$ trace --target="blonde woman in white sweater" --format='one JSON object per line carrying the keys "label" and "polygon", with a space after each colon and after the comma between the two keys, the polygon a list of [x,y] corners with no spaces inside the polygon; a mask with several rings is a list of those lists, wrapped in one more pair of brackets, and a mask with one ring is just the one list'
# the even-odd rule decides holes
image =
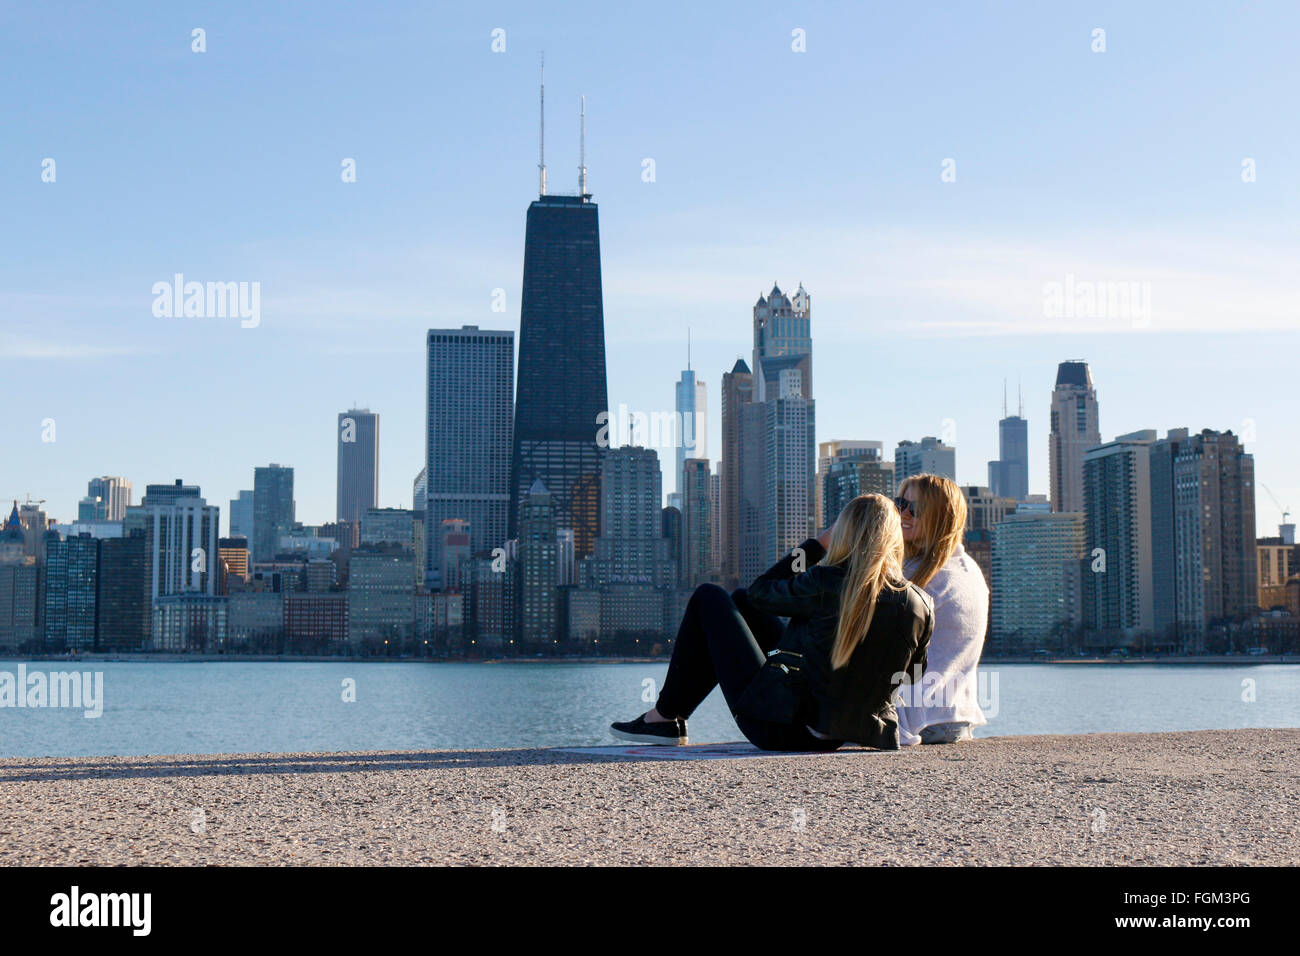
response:
{"label": "blonde woman in white sweater", "polygon": [[900,745],[948,743],[971,738],[971,728],[988,723],[978,702],[976,669],[984,643],[990,595],[981,570],[961,544],[967,517],[967,504],[958,485],[942,476],[923,474],[906,478],[895,501],[900,510],[905,549],[904,574],[933,598],[935,622],[924,679],[915,685],[904,687],[898,709]]}

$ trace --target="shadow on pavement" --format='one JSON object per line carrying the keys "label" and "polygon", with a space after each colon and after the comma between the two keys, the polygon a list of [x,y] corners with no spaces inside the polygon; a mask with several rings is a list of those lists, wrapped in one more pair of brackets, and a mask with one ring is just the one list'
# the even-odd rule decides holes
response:
{"label": "shadow on pavement", "polygon": [[[746,744],[713,744],[678,748],[626,746],[571,748],[315,754],[106,757],[54,759],[10,758],[0,762],[0,783],[257,774],[360,773],[527,766],[575,765],[615,761],[705,759],[766,759],[785,756],[810,756],[759,751]],[[818,756],[829,757],[887,752],[855,748],[846,748]],[[699,749],[694,755],[682,753]]]}

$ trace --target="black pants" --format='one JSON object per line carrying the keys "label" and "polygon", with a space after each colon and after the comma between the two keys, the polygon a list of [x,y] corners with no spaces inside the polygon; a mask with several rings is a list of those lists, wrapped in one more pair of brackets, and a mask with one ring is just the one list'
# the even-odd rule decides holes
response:
{"label": "black pants", "polygon": [[667,674],[655,708],[663,717],[686,719],[719,684],[740,730],[753,745],[765,750],[828,750],[837,748],[841,742],[822,740],[812,735],[803,725],[758,720],[735,714],[735,704],[784,633],[784,625],[780,619],[756,610],[749,601],[743,588],[729,594],[718,585],[706,584],[697,587],[688,603],[677,636]]}

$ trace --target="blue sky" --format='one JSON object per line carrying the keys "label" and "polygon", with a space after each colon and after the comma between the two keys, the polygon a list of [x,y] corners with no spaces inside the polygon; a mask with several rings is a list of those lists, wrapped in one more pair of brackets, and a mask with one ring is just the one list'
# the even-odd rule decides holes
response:
{"label": "blue sky", "polygon": [[[1300,400],[1294,382],[1300,336],[1300,130],[1295,121],[1297,7],[1292,4],[654,4],[131,4],[10,3],[1,8],[0,239],[0,495],[45,498],[51,515],[70,520],[89,476],[122,473],[137,487],[184,477],[223,509],[261,463],[295,466],[299,519],[316,524],[334,517],[336,414],[357,402],[381,413],[381,505],[406,507],[423,454],[424,330],[468,324],[517,329],[525,210],[537,191],[537,56],[546,50],[548,172],[553,191],[576,188],[579,94],[587,95],[589,186],[600,204],[610,405],[669,410],[691,330],[693,366],[708,386],[711,452],[717,452],[719,375],[750,350],[751,307],[760,292],[804,284],[812,296],[818,438],[898,439],[955,433],[959,481],[985,484],[1006,380],[1021,384],[1030,431],[1031,491],[1047,491],[1047,407],[1058,361],[1087,358],[1098,388],[1103,438],[1145,427],[1244,430],[1262,483],[1300,510]],[[155,318],[152,286],[180,271],[188,280],[261,283],[261,324],[250,329],[229,318]],[[1082,282],[1136,283],[1151,296],[1148,316],[1057,318],[1044,313],[1044,287],[1069,275]],[[1271,533],[1280,513],[1263,491],[1257,499],[1260,530]],[[191,52],[193,28],[206,30],[206,53]],[[343,159],[356,160],[357,182],[341,182]],[[492,52],[493,29],[505,29],[505,52]],[[41,182],[44,159],[55,160],[55,182]],[[491,311],[496,288],[505,289],[506,312]],[[1093,52],[1095,28],[1105,29],[1105,53]],[[55,420],[55,442],[42,441],[44,419]],[[1243,160],[1254,160],[1255,182],[1242,182]],[[806,52],[792,51],[794,30],[804,30]],[[642,181],[644,159],[654,159],[655,181]]]}

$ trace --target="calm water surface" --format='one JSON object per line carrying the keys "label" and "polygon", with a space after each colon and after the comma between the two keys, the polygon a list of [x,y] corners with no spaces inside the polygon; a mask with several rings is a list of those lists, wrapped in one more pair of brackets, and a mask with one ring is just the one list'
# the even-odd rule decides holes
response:
{"label": "calm water surface", "polygon": [[[617,743],[606,730],[611,720],[629,719],[651,707],[642,698],[650,681],[656,689],[666,673],[666,664],[253,662],[247,663],[51,662],[26,662],[28,672],[75,669],[103,672],[103,715],[87,720],[81,710],[0,707],[0,756],[69,756],[324,751],[445,748],[506,748]],[[1300,726],[1300,665],[1218,666],[1021,664],[983,666],[982,700],[990,719],[976,736],[1117,731],[1130,732]],[[689,721],[693,743],[742,739],[717,690]],[[343,701],[346,680],[355,680],[355,702]],[[18,660],[0,661],[0,670],[16,674]]]}

